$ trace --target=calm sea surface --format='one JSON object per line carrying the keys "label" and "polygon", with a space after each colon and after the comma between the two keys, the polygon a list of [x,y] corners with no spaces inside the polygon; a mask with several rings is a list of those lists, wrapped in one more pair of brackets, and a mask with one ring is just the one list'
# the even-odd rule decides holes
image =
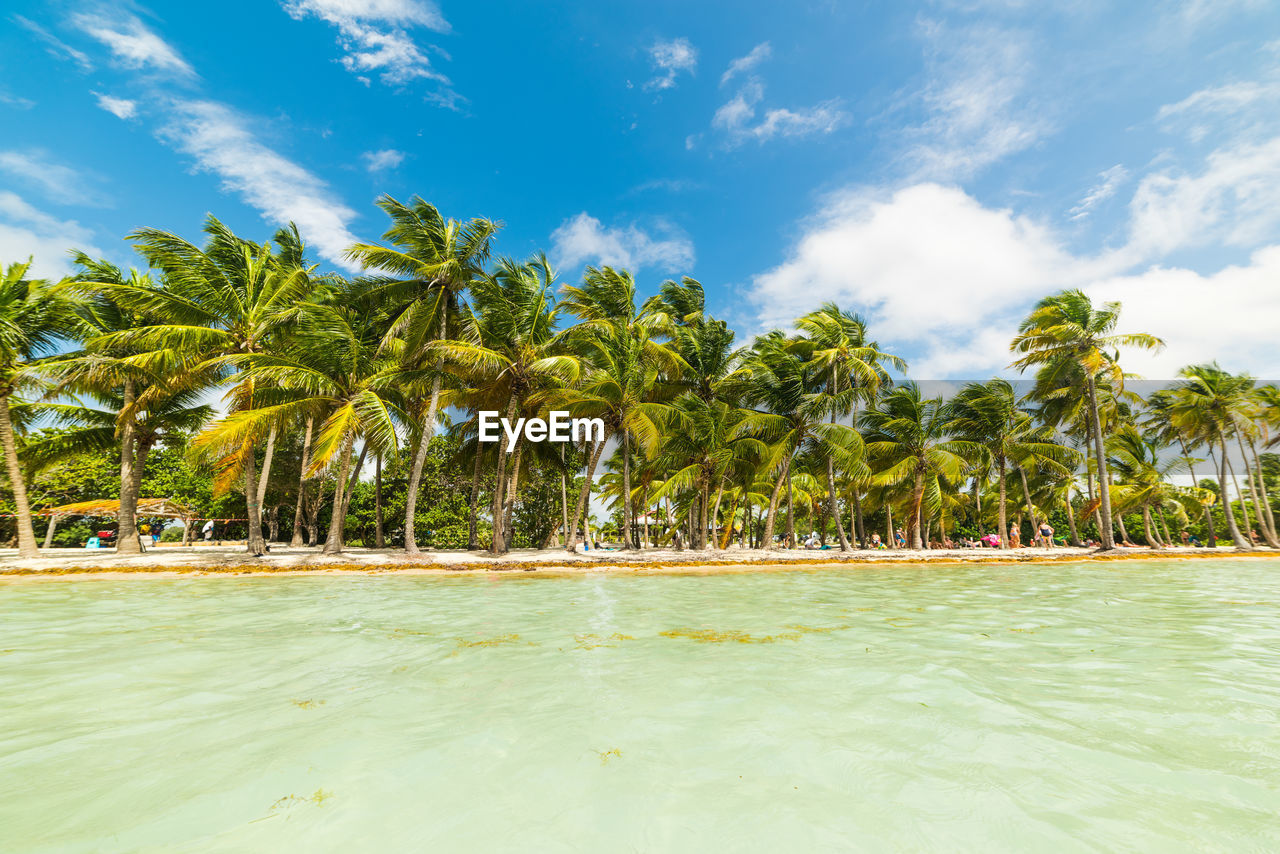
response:
{"label": "calm sea surface", "polygon": [[205,578],[0,584],[0,852],[476,851],[1280,851],[1280,562],[1125,562],[1068,566],[899,567],[711,576]]}

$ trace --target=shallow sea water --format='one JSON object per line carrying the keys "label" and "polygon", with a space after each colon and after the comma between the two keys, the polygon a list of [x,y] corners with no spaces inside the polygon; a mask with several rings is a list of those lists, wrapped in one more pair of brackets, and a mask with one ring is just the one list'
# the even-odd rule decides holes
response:
{"label": "shallow sea water", "polygon": [[904,567],[697,576],[192,578],[0,584],[0,852],[475,851],[1280,851],[1280,562],[1199,561]]}

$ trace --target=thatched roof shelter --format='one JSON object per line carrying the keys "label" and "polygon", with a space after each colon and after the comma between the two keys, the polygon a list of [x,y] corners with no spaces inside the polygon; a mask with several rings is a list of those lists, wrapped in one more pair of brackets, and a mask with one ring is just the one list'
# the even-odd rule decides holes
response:
{"label": "thatched roof shelter", "polygon": [[[66,516],[117,517],[121,506],[119,499],[96,499],[53,507],[44,508],[38,511],[36,515],[61,517]],[[140,517],[191,518],[193,510],[171,499],[161,498],[140,498],[137,503],[136,515]]]}

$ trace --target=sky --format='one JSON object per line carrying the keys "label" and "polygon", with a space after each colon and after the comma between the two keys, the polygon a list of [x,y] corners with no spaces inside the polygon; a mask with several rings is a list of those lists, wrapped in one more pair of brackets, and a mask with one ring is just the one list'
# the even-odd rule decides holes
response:
{"label": "sky", "polygon": [[322,267],[350,272],[343,250],[355,240],[377,240],[387,224],[374,199],[420,195],[454,218],[487,217],[503,221],[496,252],[520,258],[545,249],[567,282],[592,263],[628,267],[646,296],[668,278],[690,275],[705,284],[711,313],[729,320],[743,341],[830,301],[864,316],[881,347],[904,356],[919,379],[977,378],[1008,371],[1010,337],[1037,298],[1068,286],[1123,304],[1122,328],[1161,336],[1168,344],[1159,354],[1124,353],[1123,367],[1153,379],[1169,378],[1183,364],[1209,360],[1268,380],[1280,373],[1280,8],[1265,0],[1168,0],[1153,3],[1032,0],[936,0],[920,3],[758,2],[460,3],[455,0],[225,0],[211,4],[7,1],[0,41],[0,264],[33,257],[37,275],[69,273],[72,246],[127,266],[140,263],[123,237],[135,227],[158,227],[194,240],[210,212],[250,239],[265,240],[280,223],[296,222]]}

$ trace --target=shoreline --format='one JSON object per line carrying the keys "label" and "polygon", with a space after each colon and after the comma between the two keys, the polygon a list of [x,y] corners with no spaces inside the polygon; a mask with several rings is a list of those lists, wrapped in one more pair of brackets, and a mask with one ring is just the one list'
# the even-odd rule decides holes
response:
{"label": "shoreline", "polygon": [[[118,555],[112,551],[88,556],[80,549],[55,550],[66,553],[27,561],[8,555],[0,556],[0,582],[29,580],[224,577],[247,578],[321,576],[476,576],[499,574],[546,576],[580,575],[593,572],[697,575],[904,566],[1016,565],[1022,563],[1078,563],[1138,560],[1184,560],[1207,559],[1254,560],[1280,559],[1279,551],[1264,549],[1244,551],[1222,548],[1122,548],[1107,552],[1073,548],[998,550],[863,551],[814,553],[802,551],[671,551],[568,553],[561,550],[520,550],[498,558],[479,552],[425,552],[411,557],[399,551],[352,549],[340,555],[324,556],[310,549],[281,549],[260,558],[251,558],[238,547],[207,547],[156,548],[144,555]],[[86,564],[86,556],[98,560]]]}

